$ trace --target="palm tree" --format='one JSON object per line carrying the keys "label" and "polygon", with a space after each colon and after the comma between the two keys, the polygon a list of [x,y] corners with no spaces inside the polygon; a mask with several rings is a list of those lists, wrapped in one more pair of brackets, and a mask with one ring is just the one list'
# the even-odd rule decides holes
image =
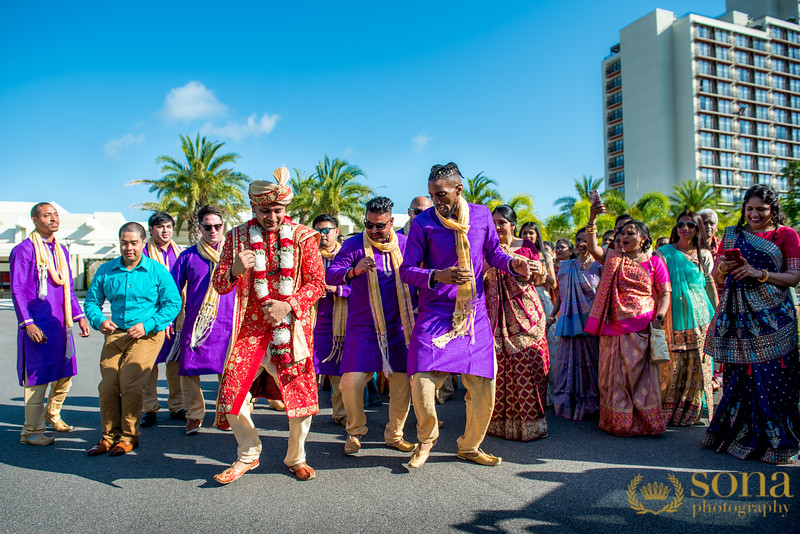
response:
{"label": "palm tree", "polygon": [[535,213],[533,201],[532,197],[528,194],[516,194],[505,202],[501,200],[492,200],[487,205],[492,211],[498,206],[502,204],[509,205],[515,212],[517,216],[517,224],[518,228],[528,222],[534,222],[541,227],[543,226],[540,220]]}
{"label": "palm tree", "polygon": [[153,180],[145,179],[130,181],[127,185],[149,184],[149,192],[155,192],[159,200],[155,202],[145,202],[135,206],[148,211],[164,211],[173,215],[176,220],[176,233],[179,233],[184,223],[188,226],[190,243],[196,243],[200,236],[198,223],[196,219],[197,211],[206,204],[215,204],[222,210],[224,219],[231,224],[238,222],[237,214],[247,207],[244,189],[249,177],[225,165],[234,164],[240,156],[234,153],[216,154],[225,143],[216,141],[212,142],[198,134],[193,142],[189,136],[180,135],[181,147],[185,159],[185,163],[179,161],[170,156],[164,155],[157,158],[156,162],[161,165],[161,178]]}
{"label": "palm tree", "polygon": [[497,182],[485,175],[482,171],[474,177],[467,179],[467,185],[463,190],[462,194],[467,202],[475,204],[487,205],[492,201],[502,201],[502,197],[496,188]]}
{"label": "palm tree", "polygon": [[290,216],[301,224],[309,224],[313,219],[316,203],[315,190],[315,180],[308,174],[305,175],[297,168],[293,169],[294,176],[289,183],[294,193],[294,197],[292,202],[289,207]]}
{"label": "palm tree", "polygon": [[788,182],[788,192],[781,200],[782,206],[789,220],[789,223],[795,226],[800,224],[800,162],[796,161],[790,161],[782,171],[782,176],[786,178]]}
{"label": "palm tree", "polygon": [[581,181],[574,179],[574,185],[577,196],[567,196],[556,199],[555,204],[562,214],[568,215],[572,212],[575,205],[578,201],[589,199],[589,191],[599,189],[603,182],[604,178],[594,178],[590,176],[583,175]]}
{"label": "palm tree", "polygon": [[720,192],[707,183],[695,180],[687,180],[674,187],[674,194],[669,197],[670,205],[670,210],[673,216],[676,216],[685,210],[689,210],[697,212],[703,209],[713,209],[718,210],[720,207],[721,199]]}

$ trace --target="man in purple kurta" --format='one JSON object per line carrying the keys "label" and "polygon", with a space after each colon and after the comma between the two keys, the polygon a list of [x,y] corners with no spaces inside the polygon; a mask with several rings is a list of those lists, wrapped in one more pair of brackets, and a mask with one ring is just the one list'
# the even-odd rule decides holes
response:
{"label": "man in purple kurta", "polygon": [[219,295],[211,284],[211,277],[218,262],[224,239],[222,212],[218,207],[206,205],[199,209],[197,216],[202,239],[195,245],[183,251],[172,267],[171,274],[177,286],[184,294],[185,317],[176,342],[179,346],[179,372],[186,414],[185,434],[192,435],[199,431],[206,413],[200,378],[201,375],[222,374],[233,324],[234,293]]}
{"label": "man in purple kurta", "polygon": [[[326,376],[330,379],[331,391],[332,415],[334,422],[346,426],[347,418],[339,386],[341,376],[340,365],[344,339],[343,324],[347,317],[348,303],[351,288],[349,284],[337,285],[326,285],[325,295],[316,303],[316,319],[314,331],[314,363],[316,376]],[[337,219],[331,215],[323,214],[315,218],[312,224],[313,229],[319,234],[319,247],[326,272],[341,247],[338,238],[339,232]]]}
{"label": "man in purple kurta", "polygon": [[[61,408],[71,384],[71,378],[77,371],[71,325],[74,320],[78,322],[82,337],[89,336],[89,326],[75,295],[68,251],[54,238],[60,222],[56,208],[49,203],[38,203],[30,210],[35,229],[31,236],[13,248],[10,255],[11,294],[19,326],[17,337],[17,368],[20,385],[24,387],[25,420],[20,439],[21,443],[40,446],[52,444],[55,439],[45,435],[45,419],[58,431],[66,432],[73,428],[60,418]],[[46,409],[43,404],[49,383],[50,392]]]}
{"label": "man in purple kurta", "polygon": [[[403,439],[403,428],[409,411],[411,398],[407,373],[407,344],[403,326],[413,327],[413,306],[409,289],[398,277],[407,238],[393,231],[392,201],[385,197],[376,197],[366,204],[365,232],[352,237],[346,241],[326,272],[326,283],[332,285],[351,284],[346,331],[340,369],[342,376],[339,386],[347,416],[345,454],[356,454],[361,448],[360,437],[367,433],[363,396],[365,386],[376,372],[386,372],[389,385],[389,420],[385,428],[384,438],[387,445],[405,452],[413,451],[413,446]],[[380,295],[371,294],[371,285]]]}
{"label": "man in purple kurta", "polygon": [[[173,349],[175,337],[175,328],[173,324],[166,329],[163,345],[159,353],[143,392],[143,409],[141,427],[149,427],[155,425],[157,418],[157,413],[162,408],[158,401],[157,388],[159,373],[158,364],[165,363],[166,375],[168,390],[168,408],[172,419],[185,420],[186,412],[184,405],[178,361],[174,358],[167,362],[168,356],[177,354]],[[167,212],[156,212],[148,220],[149,233],[151,237],[144,250],[144,255],[163,265],[169,272],[175,263],[181,251],[180,247],[172,240],[174,228],[174,219]],[[182,313],[177,320],[181,320]]]}
{"label": "man in purple kurta", "polygon": [[[427,459],[431,448],[439,435],[435,406],[435,393],[450,373],[460,373],[467,389],[466,400],[467,422],[464,434],[458,440],[458,456],[483,465],[498,465],[501,459],[479,450],[493,412],[495,393],[495,359],[492,332],[485,305],[483,278],[483,261],[505,272],[528,276],[529,268],[527,262],[513,259],[501,250],[490,210],[485,206],[469,204],[462,197],[461,174],[454,163],[432,167],[428,185],[434,207],[416,217],[410,228],[401,274],[404,282],[419,288],[419,310],[408,354],[408,373],[411,377],[412,398],[417,419],[418,444],[409,463],[409,467],[420,467]],[[471,310],[471,314],[464,313],[460,321],[453,316],[460,302],[463,310]],[[464,301],[462,290],[472,294]],[[469,254],[459,255],[458,250],[468,250]],[[447,225],[460,227],[457,232]]]}

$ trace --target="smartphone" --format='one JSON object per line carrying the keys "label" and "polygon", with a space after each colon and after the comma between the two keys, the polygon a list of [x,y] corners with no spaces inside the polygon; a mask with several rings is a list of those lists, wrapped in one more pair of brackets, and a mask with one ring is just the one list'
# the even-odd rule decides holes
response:
{"label": "smartphone", "polygon": [[601,203],[601,198],[599,193],[597,189],[593,189],[588,192],[589,199],[592,204],[597,204]]}
{"label": "smartphone", "polygon": [[741,257],[741,252],[737,247],[732,249],[728,249],[724,251],[725,259],[728,261],[735,261],[737,268],[743,266],[744,262]]}

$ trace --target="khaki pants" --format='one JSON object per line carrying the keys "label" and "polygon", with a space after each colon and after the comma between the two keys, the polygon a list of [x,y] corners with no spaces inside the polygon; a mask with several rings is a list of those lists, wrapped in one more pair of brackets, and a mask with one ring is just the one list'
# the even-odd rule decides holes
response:
{"label": "khaki pants", "polygon": [[[21,432],[21,436],[31,436],[45,432],[45,415],[51,419],[60,419],[60,412],[65,398],[70,388],[72,377],[68,377],[46,384],[31,386],[27,385],[27,378],[26,376],[24,391],[24,399],[25,421]],[[46,409],[44,402],[48,384],[50,388]]]}
{"label": "khaki pants", "polygon": [[[368,430],[366,424],[367,420],[363,404],[364,389],[374,373],[351,372],[343,374],[339,386],[348,420],[346,430],[348,434],[358,437],[366,434]],[[394,373],[387,378],[389,383],[389,420],[385,428],[384,437],[386,443],[395,442],[403,438],[403,429],[410,407],[411,396],[408,376],[404,373]]]}
{"label": "khaki pants", "polygon": [[331,384],[331,391],[332,413],[333,420],[338,422],[345,420],[347,416],[340,389],[340,385],[341,377],[337,376],[329,376]]}
{"label": "khaki pants", "polygon": [[[477,451],[485,436],[494,407],[495,397],[495,380],[472,375],[462,374],[461,379],[467,390],[465,395],[466,411],[466,424],[464,434],[457,439],[459,451],[468,453]],[[439,436],[438,422],[435,405],[436,390],[442,385],[450,373],[434,371],[416,373],[411,378],[411,391],[417,422],[417,434],[419,443],[433,443]]]}
{"label": "khaki pants", "polygon": [[[259,458],[262,448],[258,432],[254,425],[250,414],[251,406],[251,396],[248,392],[238,415],[226,414],[227,420],[233,432],[238,444],[237,451],[238,455],[237,460],[244,463],[250,463]],[[284,463],[289,467],[305,462],[306,458],[304,446],[310,428],[312,416],[289,418],[289,441]],[[277,380],[277,371],[274,363],[269,360],[267,355],[260,366]]]}
{"label": "khaki pants", "polygon": [[144,384],[148,379],[164,340],[164,332],[154,333],[137,340],[133,339],[126,331],[118,331],[106,336],[100,359],[101,381],[98,386],[102,434],[105,439],[114,442],[119,440],[130,441],[139,436],[139,424],[142,407]]}
{"label": "khaki pants", "polygon": [[[184,402],[182,390],[181,379],[178,373],[180,363],[177,361],[165,363],[168,392],[168,408],[171,413],[179,412],[184,409]],[[155,413],[161,410],[161,406],[158,401],[157,387],[159,375],[158,365],[154,365],[143,391],[143,412],[150,413]]]}
{"label": "khaki pants", "polygon": [[[186,420],[190,419],[203,420],[206,413],[206,408],[205,401],[201,387],[201,376],[180,376],[180,381],[183,398],[183,402],[186,410]],[[218,375],[220,381],[222,375]]]}

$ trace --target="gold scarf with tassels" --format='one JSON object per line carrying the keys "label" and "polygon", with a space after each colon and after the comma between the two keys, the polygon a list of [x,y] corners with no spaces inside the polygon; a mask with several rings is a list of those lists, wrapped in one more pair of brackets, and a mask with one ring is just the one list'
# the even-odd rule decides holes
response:
{"label": "gold scarf with tassels", "polygon": [[[148,257],[153,260],[158,262],[169,270],[172,267],[165,260],[162,254],[162,250],[151,237],[147,244]],[[176,259],[181,253],[179,246],[171,239],[167,246],[171,248]]]}
{"label": "gold scarf with tassels", "polygon": [[[397,294],[406,346],[410,343],[411,336],[414,326],[414,317],[409,287],[401,281],[399,269],[403,261],[402,254],[398,245],[398,239],[395,232],[391,229],[389,241],[385,243],[374,242],[365,231],[363,235],[365,256],[374,260],[373,247],[385,254],[389,253],[394,273]],[[389,376],[393,372],[389,363],[388,338],[383,306],[378,279],[377,269],[368,272],[369,300],[383,361],[383,372]]]}
{"label": "gold scarf with tassels", "polygon": [[210,263],[209,280],[208,288],[193,326],[190,343],[190,348],[195,349],[199,346],[207,339],[210,334],[217,315],[219,300],[219,294],[214,288],[211,278],[217,265],[220,260],[220,251],[224,245],[224,237],[218,245],[218,249],[211,245],[201,238],[197,244],[198,254]]}
{"label": "gold scarf with tassels", "polygon": [[470,274],[470,282],[457,286],[457,293],[455,307],[452,320],[453,330],[433,340],[434,345],[440,348],[444,348],[451,339],[469,334],[474,342],[474,329],[476,286],[473,266],[470,253],[470,246],[467,235],[469,230],[469,203],[460,195],[455,220],[443,217],[438,210],[434,211],[442,224],[455,233],[456,250],[458,261],[458,267],[465,268]]}
{"label": "gold scarf with tassels", "polygon": [[[346,331],[346,326],[348,311],[348,299],[334,294],[333,297],[332,327],[333,331],[333,342],[330,354],[324,359],[322,363],[326,363],[333,360],[337,363],[341,361],[344,339]],[[332,252],[320,249],[321,256],[329,261],[334,258],[341,248],[341,244],[337,241]]]}

